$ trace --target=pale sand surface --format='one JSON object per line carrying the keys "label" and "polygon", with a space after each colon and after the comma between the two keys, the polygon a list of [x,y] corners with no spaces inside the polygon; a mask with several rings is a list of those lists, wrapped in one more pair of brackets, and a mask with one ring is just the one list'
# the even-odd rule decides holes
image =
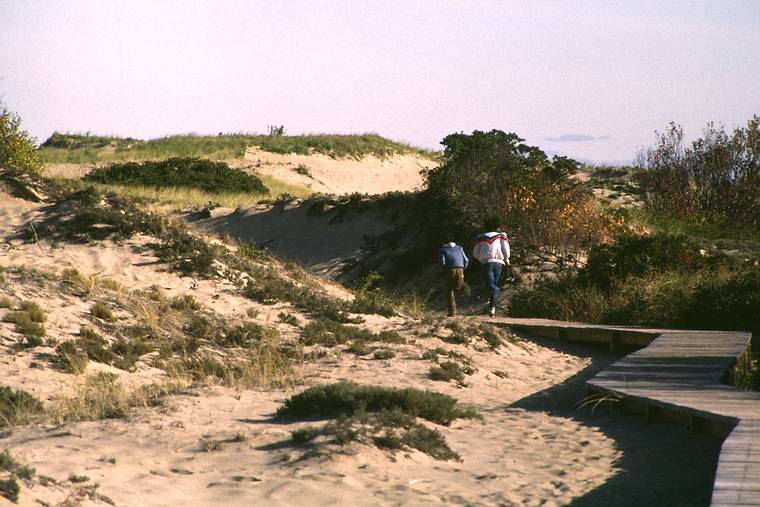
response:
{"label": "pale sand surface", "polygon": [[[427,158],[412,154],[398,155],[382,158],[372,155],[356,159],[352,158],[332,158],[326,155],[318,154],[305,155],[269,153],[253,146],[247,150],[242,162],[235,162],[238,166],[285,181],[292,184],[307,187],[317,192],[338,195],[354,193],[379,194],[391,191],[409,191],[421,189],[424,179],[420,172],[435,167],[437,163]],[[299,174],[296,169],[299,165],[306,167],[310,175]]]}
{"label": "pale sand surface", "polygon": [[[59,483],[22,488],[21,505],[62,504],[82,487],[66,480],[71,474],[84,475],[118,505],[537,505],[705,505],[720,442],[664,423],[644,425],[640,419],[601,409],[593,414],[573,408],[584,395],[583,380],[616,358],[605,351],[532,339],[500,347],[497,351],[479,350],[415,334],[421,324],[407,319],[371,316],[365,326],[375,330],[395,328],[414,342],[393,347],[398,356],[390,360],[373,360],[339,352],[302,364],[299,384],[286,390],[263,389],[238,391],[220,387],[197,388],[174,396],[169,410],[148,410],[128,419],[87,422],[54,427],[17,428],[0,439],[0,448]],[[425,388],[449,394],[480,411],[484,420],[457,420],[449,427],[436,426],[463,461],[438,461],[416,451],[393,454],[373,448],[353,446],[348,454],[310,454],[307,448],[292,445],[291,430],[322,422],[296,423],[274,419],[275,410],[290,395],[313,383],[352,379],[360,383]],[[32,267],[57,274],[68,266],[110,277],[133,288],[158,286],[169,294],[191,293],[204,305],[225,316],[242,316],[250,306],[260,311],[256,321],[277,326],[286,337],[295,332],[274,318],[283,306],[264,307],[239,296],[229,284],[177,276],[150,255],[133,251],[134,242],[61,245],[23,243],[13,236],[28,219],[36,217],[41,207],[0,194],[0,265]],[[71,388],[78,379],[46,365],[30,368],[35,352],[12,350],[17,337],[10,323],[0,323],[0,377],[3,385],[25,389],[46,400]],[[92,302],[48,292],[31,285],[0,286],[0,296],[38,300],[48,311],[48,335],[59,340],[73,339]],[[466,354],[477,369],[464,388],[426,378],[431,362],[419,359],[423,351],[438,346]],[[90,362],[87,373],[109,368],[127,383],[149,382],[162,374],[143,365],[131,373]],[[220,450],[206,451],[202,442],[229,439],[240,433],[243,441],[222,443]],[[105,505],[103,498],[82,499],[81,505]]]}
{"label": "pale sand surface", "polygon": [[331,277],[339,275],[345,266],[361,254],[364,237],[377,235],[388,231],[393,226],[374,211],[358,212],[346,220],[338,220],[335,212],[311,213],[308,206],[296,202],[288,205],[280,204],[274,206],[260,205],[242,209],[220,208],[213,210],[211,218],[193,221],[195,227],[221,235],[230,236],[240,241],[251,242],[261,247],[265,247],[277,257],[290,261],[296,261],[318,275]]}

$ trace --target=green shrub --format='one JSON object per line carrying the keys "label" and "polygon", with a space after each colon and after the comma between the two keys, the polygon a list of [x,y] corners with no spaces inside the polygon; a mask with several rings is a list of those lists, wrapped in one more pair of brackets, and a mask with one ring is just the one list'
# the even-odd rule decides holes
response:
{"label": "green shrub", "polygon": [[90,479],[88,476],[84,475],[77,475],[73,473],[69,475],[68,480],[73,483],[81,483],[89,481]]}
{"label": "green shrub", "polygon": [[425,351],[422,355],[422,359],[427,360],[437,361],[440,355],[446,356],[449,352],[440,347],[438,347],[434,349],[429,349]]}
{"label": "green shrub", "polygon": [[322,318],[319,318],[311,321],[303,327],[301,335],[302,342],[306,345],[313,345],[318,344],[328,347],[332,347],[356,340],[367,342],[373,341],[374,335],[368,330],[351,326],[347,326],[334,321]]}
{"label": "green shrub", "polygon": [[414,417],[407,414],[398,409],[366,413],[361,413],[348,417],[340,417],[321,428],[310,427],[293,431],[292,438],[297,444],[304,444],[313,441],[317,436],[332,437],[332,440],[327,442],[339,445],[346,445],[354,442],[367,445],[373,445],[379,448],[393,452],[405,449],[416,449],[440,460],[460,460],[459,455],[450,448],[438,430],[428,428],[416,422]]}
{"label": "green shrub", "polygon": [[79,333],[79,337],[76,341],[75,344],[80,350],[84,352],[89,359],[106,364],[113,364],[117,357],[108,347],[108,342],[96,332],[92,329],[86,326],[81,326]]}
{"label": "green shrub", "polygon": [[279,338],[279,333],[275,328],[267,327],[251,322],[247,322],[223,331],[217,340],[218,343],[224,346],[235,347],[247,347],[265,340],[273,340]]}
{"label": "green shrub", "polygon": [[376,334],[366,329],[342,324],[334,321],[322,318],[318,318],[305,325],[302,330],[301,339],[305,345],[312,345],[319,344],[328,347],[332,347],[353,341],[354,342],[359,341],[367,343],[375,342],[394,343],[404,343],[405,341],[401,335],[394,331],[386,330]]}
{"label": "green shrub", "polygon": [[201,306],[192,294],[185,294],[185,295],[173,297],[170,303],[170,308],[177,310],[191,310],[195,311],[199,310]]}
{"label": "green shrub", "polygon": [[452,361],[446,361],[430,368],[428,375],[431,380],[442,381],[448,381],[453,380],[460,384],[464,382],[464,373],[461,368],[460,365]]}
{"label": "green shrub", "polygon": [[374,351],[373,355],[373,359],[378,360],[382,360],[391,359],[395,357],[396,356],[395,352],[392,351],[387,349],[380,349],[382,350],[378,350]]}
{"label": "green shrub", "polygon": [[306,428],[298,429],[291,432],[291,437],[294,442],[298,444],[302,444],[310,441],[320,435],[320,430],[311,426]]}
{"label": "green shrub", "polygon": [[197,274],[207,276],[213,275],[213,262],[215,258],[215,249],[201,238],[190,234],[184,227],[174,226],[167,229],[161,237],[162,241],[155,250],[159,258],[172,264],[175,269],[186,275],[193,275]]}
{"label": "green shrub", "polygon": [[[711,329],[760,331],[760,315],[756,310],[760,305],[760,268],[750,263],[738,266],[730,259],[718,257],[700,257],[692,261],[691,247],[681,250],[682,240],[660,242],[661,247],[653,247],[648,255],[624,261],[624,249],[600,247],[601,255],[592,250],[589,256],[589,265],[575,274],[569,273],[554,280],[539,281],[534,287],[519,289],[510,301],[510,314],[514,316],[527,316],[600,323],[695,329]],[[659,241],[650,241],[649,245],[657,245]],[[591,258],[603,260],[591,262]]]}
{"label": "green shrub", "polygon": [[590,250],[586,266],[579,273],[581,279],[591,285],[604,289],[609,289],[614,281],[618,281],[630,276],[641,276],[650,271],[663,271],[673,269],[694,270],[702,263],[698,245],[692,240],[682,235],[674,235],[666,233],[656,233],[648,235],[623,234],[617,237],[614,244],[596,246]]}
{"label": "green shrub", "polygon": [[117,367],[124,370],[130,370],[142,356],[155,350],[154,344],[142,339],[133,339],[129,340],[121,338],[116,341],[111,347],[111,352],[117,356],[113,364]]}
{"label": "green shrub", "polygon": [[14,306],[14,302],[11,298],[5,297],[0,297],[0,308],[11,308]]}
{"label": "green shrub", "polygon": [[40,197],[36,187],[41,163],[39,156],[35,149],[35,141],[26,131],[21,129],[21,118],[16,114],[10,111],[0,101],[0,187],[6,188],[12,195],[29,200],[39,201]]}
{"label": "green shrub", "polygon": [[94,317],[107,321],[112,321],[116,319],[111,309],[104,303],[100,302],[95,302],[90,310],[90,314]]}
{"label": "green shrub", "polygon": [[447,395],[410,388],[401,389],[359,385],[351,382],[341,382],[333,384],[311,387],[287,400],[276,412],[280,417],[305,418],[317,416],[328,417],[343,415],[350,416],[359,412],[378,412],[383,410],[390,411],[396,409],[412,417],[420,417],[439,424],[447,425],[457,418],[471,418],[477,416],[473,410],[459,407],[455,399]]}
{"label": "green shrub", "polygon": [[33,233],[40,237],[49,237],[54,240],[72,242],[86,242],[92,240],[103,240],[110,237],[117,240],[129,238],[138,233],[160,237],[164,225],[162,219],[156,214],[144,211],[132,200],[113,193],[103,194],[91,186],[80,190],[69,192],[57,199],[44,220],[36,226],[36,229],[27,231],[27,236],[33,240]]}
{"label": "green shrub", "polygon": [[366,342],[360,339],[358,340],[353,340],[347,349],[347,351],[356,355],[361,356],[369,354],[371,350],[367,346]]}
{"label": "green shrub", "polygon": [[4,480],[0,480],[0,495],[14,503],[18,503],[19,497],[20,488],[15,478],[11,478]]}
{"label": "green shrub", "polygon": [[360,279],[355,289],[355,297],[350,306],[352,312],[368,314],[377,314],[389,317],[395,314],[395,306],[391,300],[377,285],[381,279],[380,275],[375,272],[371,272]]}
{"label": "green shrub", "polygon": [[299,323],[298,319],[292,314],[286,313],[281,311],[278,315],[278,320],[283,323],[289,324],[293,326],[298,327]]}
{"label": "green shrub", "polygon": [[230,193],[245,192],[266,194],[268,191],[259,178],[240,170],[230,168],[227,163],[195,158],[171,158],[166,160],[155,161],[116,163],[104,168],[96,169],[85,176],[83,180],[97,183],[156,187],[184,187],[197,188],[210,193]]}

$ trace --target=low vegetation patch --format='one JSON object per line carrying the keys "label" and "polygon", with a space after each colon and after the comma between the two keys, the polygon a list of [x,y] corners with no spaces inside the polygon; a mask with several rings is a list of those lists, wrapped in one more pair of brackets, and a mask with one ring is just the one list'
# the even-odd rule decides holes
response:
{"label": "low vegetation patch", "polygon": [[366,413],[397,410],[411,417],[419,417],[438,424],[448,425],[457,418],[472,418],[478,416],[474,410],[460,407],[455,399],[447,395],[410,388],[402,389],[363,385],[350,382],[340,382],[333,384],[311,387],[287,400],[277,411],[278,416],[298,419],[314,417],[326,417],[349,416],[362,412]]}
{"label": "low vegetation patch", "polygon": [[230,168],[227,163],[195,158],[172,158],[165,160],[113,164],[105,168],[96,169],[85,176],[83,180],[95,183],[144,186],[157,188],[170,187],[196,188],[206,192],[217,193],[235,193],[244,192],[266,194],[268,191],[259,178],[240,170]]}
{"label": "low vegetation patch", "polygon": [[0,387],[0,428],[7,428],[27,423],[39,417],[43,412],[43,406],[40,400],[27,392],[22,390],[12,390],[9,386]]}
{"label": "low vegetation patch", "polygon": [[449,447],[444,437],[437,429],[433,429],[417,422],[416,418],[396,409],[371,413],[362,413],[348,417],[340,417],[322,427],[307,427],[292,432],[292,440],[298,444],[307,444],[316,445],[318,439],[320,445],[336,445],[342,447],[352,443],[364,445],[373,445],[379,448],[393,452],[412,449],[418,450],[438,460],[461,460],[460,456]]}
{"label": "low vegetation patch", "polygon": [[333,135],[329,134],[294,136],[280,135],[224,134],[213,136],[185,135],[170,136],[151,140],[100,136],[85,134],[64,134],[56,132],[44,142],[39,153],[46,163],[93,163],[98,161],[163,159],[171,157],[198,157],[222,159],[242,158],[248,147],[257,146],[266,151],[286,154],[290,153],[301,154],[319,153],[334,157],[360,157],[371,154],[384,157],[396,154],[414,153],[426,156],[434,156],[431,152],[388,140],[376,134],[352,135]]}
{"label": "low vegetation patch", "polygon": [[175,391],[176,386],[170,384],[164,385],[153,384],[141,386],[131,391],[127,390],[118,380],[116,375],[109,373],[99,373],[92,376],[85,377],[72,396],[62,396],[54,400],[49,410],[48,415],[53,422],[57,423],[127,417],[136,408],[156,407],[165,404],[167,395]]}
{"label": "low vegetation patch", "polygon": [[447,382],[453,380],[461,385],[465,385],[465,375],[471,375],[476,371],[472,367],[465,365],[461,365],[453,361],[444,361],[437,365],[430,368],[428,375],[431,380],[441,381],[445,381]]}
{"label": "low vegetation patch", "polygon": [[373,359],[378,360],[385,360],[394,358],[396,355],[394,351],[386,349],[380,349],[374,351],[373,355]]}
{"label": "low vegetation patch", "polygon": [[4,320],[15,324],[16,331],[25,336],[25,342],[22,346],[29,347],[34,347],[42,345],[46,331],[43,324],[47,318],[46,314],[37,303],[30,301],[25,301],[20,304],[19,310],[9,312],[5,315]]}
{"label": "low vegetation patch", "polygon": [[516,316],[527,316],[600,323],[638,325],[692,329],[745,330],[760,333],[760,316],[756,309],[760,307],[760,268],[753,262],[703,250],[689,238],[658,233],[652,236],[622,237],[616,244],[597,247],[591,250],[587,266],[575,272],[570,272],[554,280],[543,280],[533,287],[519,290],[510,303],[510,314]]}
{"label": "low vegetation patch", "polygon": [[106,321],[111,321],[116,320],[112,310],[103,302],[97,302],[93,304],[90,310],[90,314],[94,317]]}
{"label": "low vegetation patch", "polygon": [[395,331],[385,330],[378,333],[374,333],[366,329],[354,326],[345,325],[328,319],[318,318],[311,321],[303,327],[301,337],[302,342],[306,345],[314,345],[318,344],[328,347],[332,347],[347,343],[350,341],[368,343],[372,342],[395,343],[404,343],[405,339]]}

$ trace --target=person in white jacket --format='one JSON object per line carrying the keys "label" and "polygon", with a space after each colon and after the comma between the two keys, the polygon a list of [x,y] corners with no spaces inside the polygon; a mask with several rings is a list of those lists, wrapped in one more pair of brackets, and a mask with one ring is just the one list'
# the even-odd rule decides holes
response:
{"label": "person in white jacket", "polygon": [[498,304],[500,295],[499,282],[504,266],[510,264],[510,248],[507,233],[501,232],[494,226],[495,231],[482,233],[475,238],[475,242],[473,250],[473,257],[483,264],[489,291],[489,314],[494,317]]}

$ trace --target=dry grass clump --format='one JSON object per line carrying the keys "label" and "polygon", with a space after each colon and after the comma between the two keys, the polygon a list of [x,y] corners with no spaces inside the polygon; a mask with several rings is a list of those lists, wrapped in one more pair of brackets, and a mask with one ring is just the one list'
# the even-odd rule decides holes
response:
{"label": "dry grass clump", "polygon": [[205,351],[179,358],[169,359],[163,366],[169,377],[188,384],[199,383],[220,383],[226,386],[243,388],[277,386],[286,386],[292,384],[296,377],[296,373],[290,351],[286,348],[265,342],[254,346],[247,350],[244,357],[214,355],[211,351]]}
{"label": "dry grass clump", "polygon": [[36,419],[41,416],[44,410],[42,403],[39,399],[22,390],[12,390],[9,386],[0,387],[0,428],[6,428],[28,423]]}
{"label": "dry grass clump", "polygon": [[93,317],[101,319],[105,321],[114,321],[115,317],[112,310],[104,303],[100,301],[94,303],[90,310],[90,313]]}
{"label": "dry grass clump", "polygon": [[174,384],[159,385],[153,384],[141,386],[132,391],[126,390],[122,384],[118,382],[118,377],[110,373],[99,373],[86,378],[79,384],[74,394],[70,396],[62,396],[54,400],[48,411],[48,417],[56,424],[80,421],[127,417],[134,409],[161,406],[165,404],[167,396],[176,390],[178,386]]}
{"label": "dry grass clump", "polygon": [[15,324],[16,330],[26,338],[25,347],[34,347],[42,345],[46,331],[43,324],[47,318],[46,314],[37,303],[30,301],[25,301],[20,304],[19,310],[10,312],[5,315],[4,320]]}
{"label": "dry grass clump", "polygon": [[120,288],[119,284],[111,279],[98,277],[97,275],[87,275],[74,268],[66,268],[61,275],[61,282],[63,287],[77,295],[89,298],[99,293],[103,289],[116,290]]}
{"label": "dry grass clump", "polygon": [[0,297],[0,308],[12,308],[15,304],[14,300],[8,297]]}

